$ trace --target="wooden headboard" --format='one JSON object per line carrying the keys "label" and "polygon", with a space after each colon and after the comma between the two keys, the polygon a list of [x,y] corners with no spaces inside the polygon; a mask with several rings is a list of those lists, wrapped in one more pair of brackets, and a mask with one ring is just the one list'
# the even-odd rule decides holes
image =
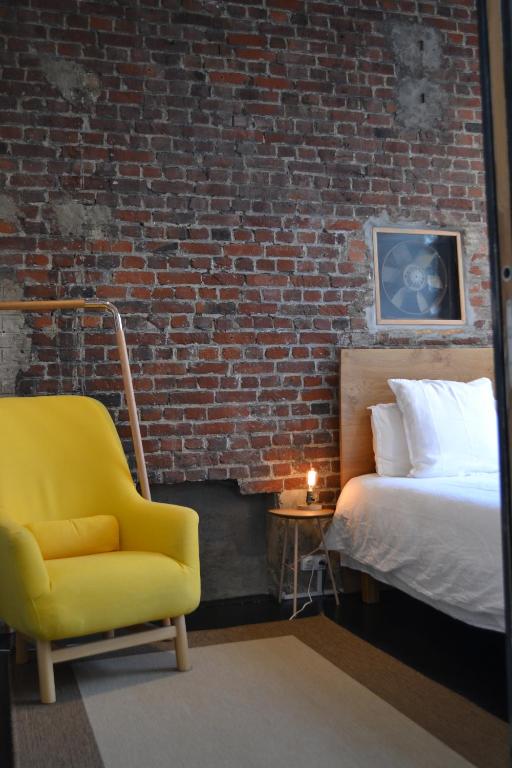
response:
{"label": "wooden headboard", "polygon": [[394,401],[394,396],[387,383],[388,378],[400,378],[419,379],[423,378],[468,381],[484,376],[494,379],[493,348],[451,347],[447,348],[383,349],[379,348],[363,349],[345,349],[341,350],[340,375],[340,460],[341,488],[351,477],[375,471],[369,405]]}

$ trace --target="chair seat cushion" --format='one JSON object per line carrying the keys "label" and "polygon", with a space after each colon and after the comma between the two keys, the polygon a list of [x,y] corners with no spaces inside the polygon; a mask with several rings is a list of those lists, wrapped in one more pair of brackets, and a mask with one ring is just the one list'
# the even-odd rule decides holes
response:
{"label": "chair seat cushion", "polygon": [[119,550],[119,527],[117,519],[112,515],[95,515],[73,519],[37,521],[26,525],[38,542],[44,560],[90,555]]}
{"label": "chair seat cushion", "polygon": [[199,601],[199,577],[195,578],[188,567],[162,554],[149,552],[127,551],[119,551],[80,557],[49,560],[46,564],[50,581],[50,592],[42,595],[35,601],[34,607],[39,620],[39,627],[31,633],[34,637],[48,640],[69,638],[159,619],[187,614],[196,608]]}

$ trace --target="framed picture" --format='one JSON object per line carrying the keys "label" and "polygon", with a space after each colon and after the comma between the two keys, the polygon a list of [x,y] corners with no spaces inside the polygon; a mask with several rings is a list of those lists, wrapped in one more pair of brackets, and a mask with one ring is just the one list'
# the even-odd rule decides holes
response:
{"label": "framed picture", "polygon": [[437,230],[375,227],[373,233],[377,324],[388,325],[396,324],[413,325],[463,325],[466,321],[460,232]]}

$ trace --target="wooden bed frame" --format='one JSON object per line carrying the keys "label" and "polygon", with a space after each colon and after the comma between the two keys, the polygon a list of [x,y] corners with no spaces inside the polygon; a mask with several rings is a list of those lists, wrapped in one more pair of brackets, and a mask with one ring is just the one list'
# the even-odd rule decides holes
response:
{"label": "wooden bed frame", "polygon": [[[394,401],[394,396],[387,383],[388,378],[428,379],[442,379],[468,381],[485,376],[494,379],[493,349],[489,347],[482,348],[466,347],[446,347],[442,348],[389,349],[376,348],[364,349],[347,348],[341,351],[340,370],[340,469],[341,489],[353,477],[375,471],[369,405]],[[363,600],[369,603],[378,601],[378,587],[376,581],[366,574],[360,574]]]}

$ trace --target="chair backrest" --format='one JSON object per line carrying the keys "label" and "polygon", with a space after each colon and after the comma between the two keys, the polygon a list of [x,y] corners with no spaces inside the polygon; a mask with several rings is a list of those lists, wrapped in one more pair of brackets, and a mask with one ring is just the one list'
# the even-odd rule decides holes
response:
{"label": "chair backrest", "polygon": [[95,399],[79,396],[43,396],[45,397],[0,398],[0,522],[10,520],[23,524],[43,520],[72,518],[98,514],[113,514],[127,496],[136,493],[121,443],[114,425],[105,407]]}

